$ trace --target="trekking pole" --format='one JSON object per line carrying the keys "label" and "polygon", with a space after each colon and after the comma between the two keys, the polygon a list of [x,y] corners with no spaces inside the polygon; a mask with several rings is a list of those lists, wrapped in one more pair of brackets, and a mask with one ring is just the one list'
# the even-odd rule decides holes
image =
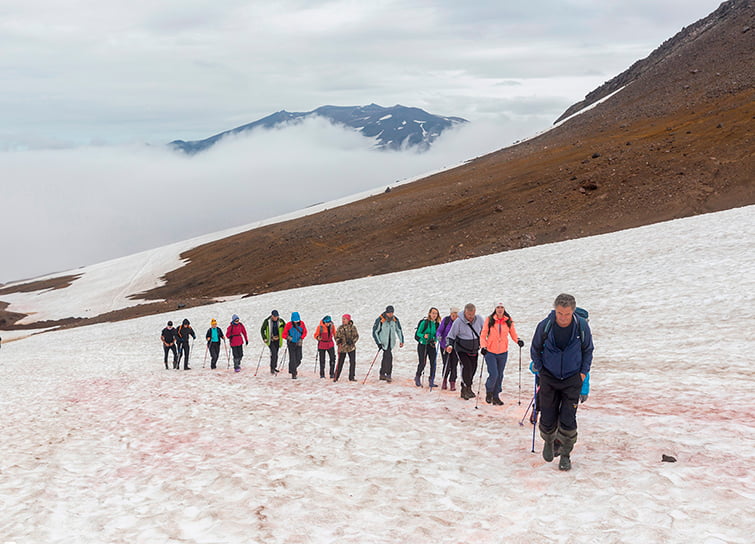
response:
{"label": "trekking pole", "polygon": [[[317,364],[319,356],[319,348],[315,353],[315,359],[314,372],[316,376],[317,374]],[[323,374],[324,372],[324,352],[323,354]]]}
{"label": "trekking pole", "polygon": [[483,363],[480,367],[480,375],[479,379],[477,395],[476,396],[475,409],[479,409],[478,407],[481,388],[482,376],[483,372],[483,368],[485,365],[485,361],[483,356]]}
{"label": "trekking pole", "polygon": [[224,338],[224,344],[227,356],[227,360],[228,362],[227,366],[227,370],[230,369],[230,352],[227,344]]}
{"label": "trekking pole", "polygon": [[374,358],[363,381],[363,385],[365,384],[367,379],[376,360],[382,348],[379,347],[376,354]]}
{"label": "trekking pole", "polygon": [[283,367],[284,369],[285,361],[288,351],[288,343],[286,343],[286,345],[284,349],[284,353],[280,360],[280,364],[276,367],[276,375]]}
{"label": "trekking pole", "polygon": [[530,410],[533,406],[534,400],[534,396],[533,396],[524,414],[519,422],[519,426],[523,426],[524,425],[524,421],[530,411]]}
{"label": "trekking pole", "polygon": [[533,415],[532,420],[533,424],[532,439],[532,447],[531,452],[535,454],[535,430],[537,425],[538,413],[538,409],[536,397],[537,397],[537,386],[538,378],[536,374],[534,382],[533,401]]}
{"label": "trekking pole", "polygon": [[519,389],[518,398],[518,405],[521,405],[521,389],[522,385],[521,381],[522,377],[522,348],[520,345],[519,350],[519,378],[518,391]]}
{"label": "trekking pole", "polygon": [[263,345],[261,352],[259,357],[257,366],[255,370],[254,376],[257,376],[258,371],[260,366],[262,357],[264,353],[265,345]]}
{"label": "trekking pole", "polygon": [[207,355],[209,348],[209,342],[207,342],[206,350],[204,355],[203,364],[202,368],[204,369],[205,368]]}

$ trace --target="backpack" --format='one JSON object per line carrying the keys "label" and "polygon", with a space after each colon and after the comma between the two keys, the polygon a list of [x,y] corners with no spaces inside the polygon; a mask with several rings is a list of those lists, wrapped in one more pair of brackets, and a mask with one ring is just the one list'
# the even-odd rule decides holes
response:
{"label": "backpack", "polygon": [[[585,349],[585,337],[584,333],[585,329],[585,325],[589,320],[589,312],[582,308],[576,306],[574,313],[579,326],[579,336],[582,349]],[[553,324],[553,320],[548,320],[544,327],[541,342],[543,349],[549,332]]]}
{"label": "backpack", "polygon": [[425,320],[424,318],[418,322],[416,327],[415,330],[414,338],[416,341],[421,343],[423,339],[419,332],[420,327]]}

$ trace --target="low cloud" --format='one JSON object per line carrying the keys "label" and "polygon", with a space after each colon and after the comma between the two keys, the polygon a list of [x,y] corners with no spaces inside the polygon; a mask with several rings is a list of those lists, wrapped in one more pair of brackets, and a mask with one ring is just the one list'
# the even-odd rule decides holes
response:
{"label": "low cloud", "polygon": [[206,152],[190,157],[163,147],[91,147],[57,150],[0,152],[0,168],[4,173],[2,184],[3,222],[6,232],[0,278],[4,282],[70,269],[270,217],[441,169],[505,146],[531,132],[530,124],[508,120],[476,123],[443,134],[428,153],[382,152],[370,149],[372,141],[352,131],[338,127],[319,117],[284,129],[262,130],[224,140]]}

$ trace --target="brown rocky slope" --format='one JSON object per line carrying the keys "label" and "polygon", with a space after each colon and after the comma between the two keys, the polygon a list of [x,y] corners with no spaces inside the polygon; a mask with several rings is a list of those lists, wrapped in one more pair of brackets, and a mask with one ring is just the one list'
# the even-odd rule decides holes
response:
{"label": "brown rocky slope", "polygon": [[[755,161],[753,155],[755,35],[751,0],[729,0],[707,18],[683,30],[648,57],[590,95],[578,110],[620,89],[616,94],[538,137],[469,162],[457,168],[405,185],[396,186],[389,192],[303,218],[263,227],[195,248],[182,255],[189,263],[166,275],[167,284],[138,296],[152,300],[166,299],[168,304],[201,304],[214,297],[243,293],[252,294],[392,272],[539,244],[610,232],[682,217],[755,203]],[[108,316],[112,319],[155,311],[150,306]]]}

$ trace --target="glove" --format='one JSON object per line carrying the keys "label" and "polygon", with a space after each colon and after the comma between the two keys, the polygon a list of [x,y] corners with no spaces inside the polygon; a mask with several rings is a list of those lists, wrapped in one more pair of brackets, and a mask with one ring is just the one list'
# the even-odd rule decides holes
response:
{"label": "glove", "polygon": [[246,340],[245,345],[247,345],[248,347],[249,342],[247,341]]}
{"label": "glove", "polygon": [[517,343],[520,348],[524,346],[524,341],[520,339],[518,339]]}
{"label": "glove", "polygon": [[485,348],[481,348],[480,352],[483,356],[487,354],[488,352],[489,351]]}
{"label": "glove", "polygon": [[582,403],[586,402],[589,396],[590,395],[580,395],[580,403]]}

